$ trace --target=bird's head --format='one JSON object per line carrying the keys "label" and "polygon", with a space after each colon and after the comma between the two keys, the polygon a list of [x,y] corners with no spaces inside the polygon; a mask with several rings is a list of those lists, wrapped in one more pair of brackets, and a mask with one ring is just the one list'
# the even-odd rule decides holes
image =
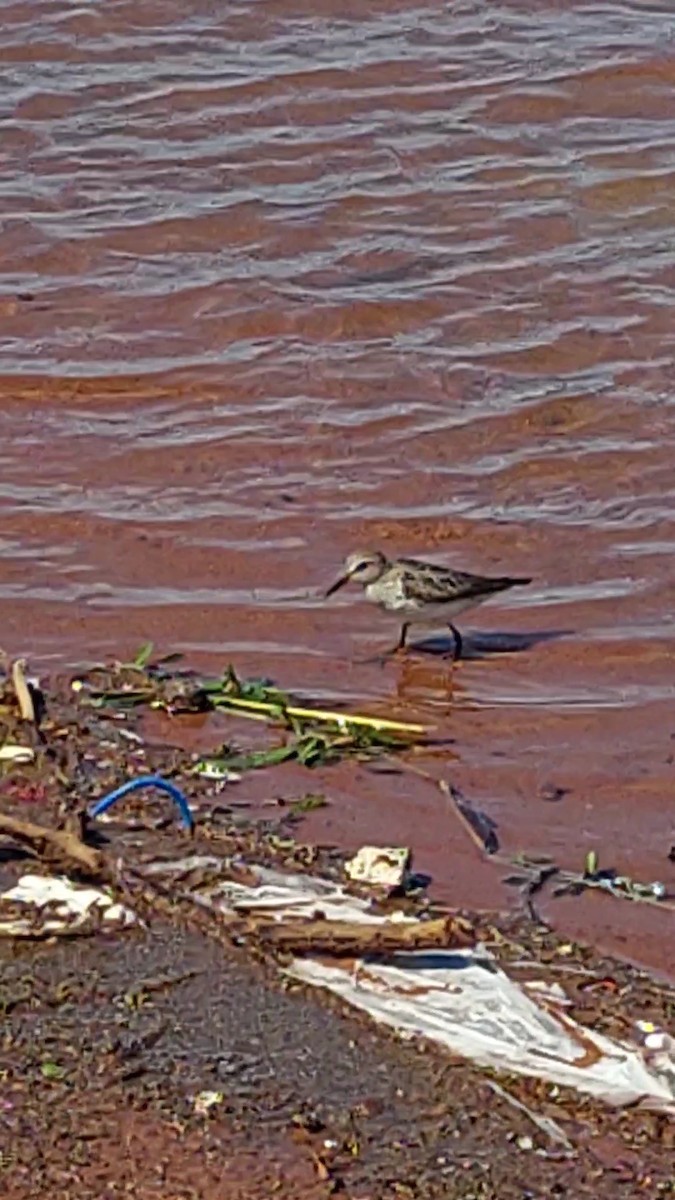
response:
{"label": "bird's head", "polygon": [[345,561],[342,574],[329,588],[326,593],[326,597],[330,596],[347,583],[352,580],[359,583],[363,586],[376,582],[387,568],[388,563],[385,555],[378,551],[354,551],[348,555]]}

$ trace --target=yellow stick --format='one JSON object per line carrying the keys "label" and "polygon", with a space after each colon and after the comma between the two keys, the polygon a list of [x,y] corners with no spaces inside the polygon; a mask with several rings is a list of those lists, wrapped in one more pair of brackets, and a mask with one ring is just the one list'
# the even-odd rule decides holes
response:
{"label": "yellow stick", "polygon": [[229,706],[253,712],[265,712],[271,716],[284,715],[305,719],[334,722],[340,726],[357,725],[369,727],[375,730],[382,730],[386,729],[419,734],[429,732],[424,726],[397,722],[383,718],[299,707],[252,700],[235,696],[223,695],[216,702],[218,706]]}

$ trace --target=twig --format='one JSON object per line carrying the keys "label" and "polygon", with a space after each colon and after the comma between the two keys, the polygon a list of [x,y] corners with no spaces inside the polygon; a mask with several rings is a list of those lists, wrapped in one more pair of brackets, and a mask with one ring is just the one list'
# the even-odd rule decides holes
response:
{"label": "twig", "polygon": [[453,813],[457,818],[463,830],[483,856],[488,855],[495,861],[501,861],[498,855],[490,852],[483,838],[477,833],[460,808],[451,785],[444,779],[439,780],[428,771],[416,764],[405,760],[391,759],[392,764],[398,769],[408,771],[438,787],[451,802]]}
{"label": "twig", "polygon": [[25,675],[27,663],[25,659],[17,659],[13,663],[11,672],[13,685],[17,698],[22,719],[32,724],[36,724],[36,714],[32,696]]}
{"label": "twig", "polygon": [[50,853],[69,864],[71,869],[75,865],[88,875],[100,879],[107,878],[108,873],[103,855],[98,851],[88,846],[73,832],[65,830],[53,830],[34,823],[20,820],[0,813],[0,834],[5,834],[34,849],[39,856],[49,857]]}
{"label": "twig", "polygon": [[[485,844],[485,842],[475,830],[461,809],[453,792],[451,785],[445,780],[441,779],[438,783],[439,788],[450,801],[452,806],[452,810],[456,816],[462,828],[482,855],[488,855],[489,851]],[[489,857],[496,858],[495,854]]]}
{"label": "twig", "polygon": [[[573,975],[585,978],[597,979],[597,971],[588,969],[565,963],[556,963],[546,962],[546,973],[559,973]],[[531,969],[535,968],[541,973],[542,963],[535,959],[521,959],[508,961],[508,969]]]}
{"label": "twig", "polygon": [[319,955],[356,956],[404,951],[474,947],[476,940],[475,932],[467,922],[450,917],[426,921],[369,923],[337,921],[321,919],[306,921],[259,923],[253,924],[253,931],[264,947],[299,954],[310,953]]}

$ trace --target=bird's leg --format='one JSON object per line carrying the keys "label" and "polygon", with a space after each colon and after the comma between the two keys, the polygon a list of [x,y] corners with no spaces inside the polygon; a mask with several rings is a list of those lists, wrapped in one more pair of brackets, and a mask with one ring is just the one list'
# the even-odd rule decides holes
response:
{"label": "bird's leg", "polygon": [[405,648],[407,635],[410,623],[408,621],[402,625],[399,641],[391,653],[396,654],[402,652]]}
{"label": "bird's leg", "polygon": [[398,642],[395,647],[373,658],[366,659],[360,661],[369,663],[376,662],[383,666],[393,657],[403,651],[406,645],[406,638],[410,623],[408,622],[403,624]]}
{"label": "bird's leg", "polygon": [[454,642],[454,657],[455,661],[462,657],[463,651],[463,641],[460,633],[452,623],[449,623],[449,628],[453,634]]}

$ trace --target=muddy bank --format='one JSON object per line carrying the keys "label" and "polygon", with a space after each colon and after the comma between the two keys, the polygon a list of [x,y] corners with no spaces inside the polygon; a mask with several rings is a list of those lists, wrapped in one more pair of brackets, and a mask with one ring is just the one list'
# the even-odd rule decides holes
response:
{"label": "muddy bank", "polygon": [[[160,729],[178,731],[183,721],[225,720],[224,713],[178,715],[204,692],[191,675],[120,664],[77,674],[77,687],[46,693],[48,704],[37,731],[21,718],[9,683],[1,694],[4,746],[34,743],[32,763],[4,763],[0,794],[1,817],[66,831],[71,839],[70,863],[55,846],[3,834],[1,877],[3,887],[29,870],[101,877],[142,917],[144,925],[108,932],[101,926],[68,928],[45,941],[1,939],[3,1017],[0,1114],[5,1193],[12,1200],[57,1191],[60,1196],[99,1199],[101,1194],[211,1198],[282,1196],[425,1197],[615,1196],[617,1187],[666,1195],[672,1184],[673,1120],[635,1106],[616,1110],[549,1082],[479,1069],[418,1039],[406,1044],[323,991],[308,989],[283,973],[285,960],[239,924],[234,932],[200,908],[185,904],[185,880],[149,889],[148,863],[194,855],[230,854],[235,874],[259,862],[342,879],[345,856],[308,838],[306,806],[279,803],[285,764],[277,765],[275,803],[257,806],[240,795],[249,779],[270,778],[256,767],[227,784],[194,770],[203,746],[185,752],[160,737]],[[532,918],[464,913],[464,920],[515,977],[562,982],[569,999],[568,1017],[593,1030],[624,1039],[639,1018],[666,1027],[672,1015],[672,989],[580,945],[564,944]],[[192,835],[178,826],[164,796],[132,794],[96,824],[82,823],[83,806],[126,777],[160,770],[190,793],[196,823]],[[152,687],[174,714],[154,709],[153,739],[145,741],[145,706],[122,703]],[[395,903],[424,917],[434,915],[434,905],[416,889]],[[255,754],[281,730],[256,723]],[[97,858],[91,866],[72,857],[78,839]],[[99,706],[104,684],[110,704]]]}

